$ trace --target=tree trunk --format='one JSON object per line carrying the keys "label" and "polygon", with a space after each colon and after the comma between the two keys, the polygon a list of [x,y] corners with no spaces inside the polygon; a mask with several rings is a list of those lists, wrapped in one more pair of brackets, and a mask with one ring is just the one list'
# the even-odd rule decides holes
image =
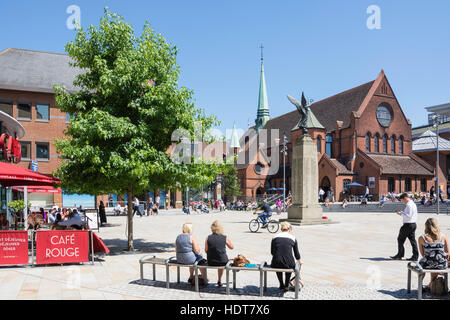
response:
{"label": "tree trunk", "polygon": [[129,251],[133,251],[134,250],[133,241],[133,201],[132,197],[133,195],[132,188],[131,184],[128,188],[127,194],[128,200],[127,198],[128,211],[127,209],[128,229],[128,246],[127,250]]}

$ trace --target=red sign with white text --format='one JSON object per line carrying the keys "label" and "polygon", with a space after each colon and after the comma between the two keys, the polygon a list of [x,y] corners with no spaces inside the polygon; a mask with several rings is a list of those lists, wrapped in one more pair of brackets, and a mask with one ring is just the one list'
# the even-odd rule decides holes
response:
{"label": "red sign with white text", "polygon": [[0,265],[21,265],[28,264],[28,231],[0,231]]}
{"label": "red sign with white text", "polygon": [[61,230],[57,231],[37,231],[36,236],[36,264],[53,264],[68,263],[89,262],[89,244],[88,231],[82,230]]}

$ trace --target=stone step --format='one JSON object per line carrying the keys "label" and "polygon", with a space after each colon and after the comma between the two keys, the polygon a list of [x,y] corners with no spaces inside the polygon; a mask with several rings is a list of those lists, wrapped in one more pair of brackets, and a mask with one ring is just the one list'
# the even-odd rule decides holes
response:
{"label": "stone step", "polygon": [[[395,203],[387,203],[382,207],[380,207],[378,202],[374,202],[366,205],[361,205],[358,203],[352,203],[348,204],[346,208],[342,208],[342,203],[336,203],[332,204],[328,207],[322,206],[324,212],[395,212],[403,210],[405,206],[401,202]],[[437,213],[437,205],[429,206],[424,206],[419,203],[416,203],[419,213]],[[450,214],[450,208],[449,204],[445,203],[446,204],[440,204],[440,214]]]}

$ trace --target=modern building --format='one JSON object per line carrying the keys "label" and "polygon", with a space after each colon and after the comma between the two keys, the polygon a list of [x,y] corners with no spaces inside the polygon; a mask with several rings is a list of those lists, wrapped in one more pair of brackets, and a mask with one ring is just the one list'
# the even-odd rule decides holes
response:
{"label": "modern building", "polygon": [[[444,193],[449,195],[450,179],[450,103],[424,108],[429,112],[428,117],[428,125],[416,127],[412,129],[413,147],[413,152],[435,168],[437,165],[437,150],[439,145],[439,184]],[[437,129],[435,126],[436,121],[440,122]],[[436,132],[440,133],[438,138]]]}
{"label": "modern building", "polygon": [[[370,193],[376,198],[389,192],[418,192],[428,190],[433,185],[434,167],[412,153],[411,122],[405,115],[384,72],[382,70],[376,79],[310,105],[311,115],[308,124],[308,133],[316,143],[319,168],[319,186],[325,191],[332,189],[336,200],[342,200],[347,193],[364,193],[364,189],[360,190],[349,190],[348,186],[352,181],[369,187]],[[283,133],[287,137],[286,178],[286,191],[290,191],[291,181],[292,144],[304,133],[297,127],[300,117],[298,110],[265,121],[258,108],[256,126],[249,129],[240,140],[241,149],[239,157],[248,161],[240,161],[237,165],[239,177],[241,181],[241,191],[246,199],[253,199],[269,193],[269,189],[278,189],[283,186],[283,160],[275,161],[274,155],[280,152]],[[264,139],[261,129],[266,129],[265,135],[272,136],[271,130],[278,132],[278,139]],[[263,71],[260,80],[265,81]],[[266,123],[259,129],[258,123]],[[259,151],[253,156],[252,149]],[[262,94],[260,96],[267,96],[267,92]],[[277,168],[272,167],[276,161]]]}

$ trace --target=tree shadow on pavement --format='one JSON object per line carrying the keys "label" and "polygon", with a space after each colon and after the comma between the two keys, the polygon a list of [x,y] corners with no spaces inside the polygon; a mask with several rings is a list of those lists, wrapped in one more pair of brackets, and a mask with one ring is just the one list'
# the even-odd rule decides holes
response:
{"label": "tree shadow on pavement", "polygon": [[174,252],[175,248],[174,243],[156,242],[149,242],[143,239],[134,239],[133,244],[136,251],[134,252],[130,252],[126,251],[128,245],[128,241],[124,239],[101,239],[110,251],[110,255],[130,254],[149,253],[159,253]]}

